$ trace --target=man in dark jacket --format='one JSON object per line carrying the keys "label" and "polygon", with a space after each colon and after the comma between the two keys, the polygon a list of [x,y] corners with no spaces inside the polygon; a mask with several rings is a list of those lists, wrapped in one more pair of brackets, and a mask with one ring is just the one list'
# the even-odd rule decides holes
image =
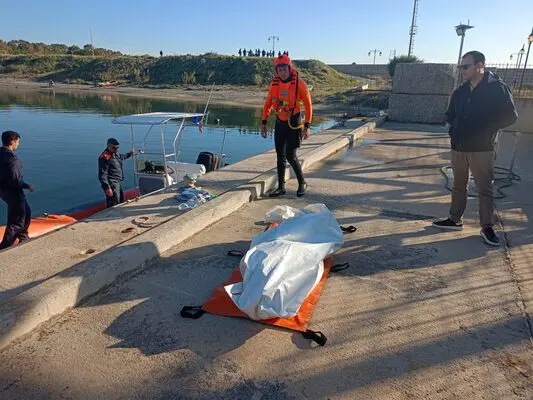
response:
{"label": "man in dark jacket", "polygon": [[462,218],[467,202],[467,187],[470,169],[474,178],[479,198],[479,215],[482,228],[481,235],[486,243],[495,246],[499,245],[499,239],[493,230],[494,220],[493,185],[494,173],[494,143],[498,131],[516,122],[517,114],[509,89],[499,77],[491,72],[485,71],[485,56],[481,53],[474,50],[465,54],[459,66],[465,81],[452,95],[446,117],[447,121],[450,126],[451,148],[451,161],[454,177],[454,184],[449,218],[433,222],[434,226],[442,229],[459,230],[463,229]]}
{"label": "man in dark jacket", "polygon": [[0,244],[0,250],[10,247],[18,238],[19,242],[29,239],[28,230],[31,219],[31,210],[26,200],[23,190],[26,189],[33,192],[33,186],[24,182],[23,178],[21,161],[15,153],[20,143],[20,136],[17,132],[11,131],[6,131],[2,133],[2,143],[3,147],[0,148],[0,197],[7,205],[7,224],[3,238]]}
{"label": "man in dark jacket", "polygon": [[124,179],[123,168],[123,161],[131,157],[134,153],[133,151],[123,154],[118,154],[119,146],[119,142],[113,138],[109,138],[107,142],[107,148],[103,151],[99,157],[98,162],[99,167],[98,176],[102,189],[105,191],[107,207],[111,207],[123,202],[124,202],[124,195],[122,185]]}

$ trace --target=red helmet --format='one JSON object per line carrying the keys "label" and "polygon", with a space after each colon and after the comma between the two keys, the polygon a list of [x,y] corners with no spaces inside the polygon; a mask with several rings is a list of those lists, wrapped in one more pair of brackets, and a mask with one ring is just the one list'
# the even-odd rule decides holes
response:
{"label": "red helmet", "polygon": [[281,65],[287,65],[292,68],[292,65],[291,60],[288,55],[284,54],[281,54],[283,55],[277,57],[274,59],[274,63],[275,67],[277,67]]}

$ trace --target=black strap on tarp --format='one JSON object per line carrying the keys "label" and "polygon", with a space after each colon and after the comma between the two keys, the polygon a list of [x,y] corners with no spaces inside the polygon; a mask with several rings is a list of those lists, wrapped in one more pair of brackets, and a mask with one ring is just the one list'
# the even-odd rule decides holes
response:
{"label": "black strap on tarp", "polygon": [[351,225],[350,226],[344,227],[345,226],[340,226],[341,229],[344,234],[347,234],[356,232],[357,228],[355,226]]}
{"label": "black strap on tarp", "polygon": [[334,266],[330,267],[330,273],[336,273],[347,269],[351,266],[350,265],[348,262],[345,263],[333,265]]}
{"label": "black strap on tarp", "polygon": [[324,346],[327,342],[327,338],[323,333],[319,331],[315,331],[308,329],[304,332],[302,332],[302,336],[306,339],[312,340],[320,346]]}
{"label": "black strap on tarp", "polygon": [[229,250],[227,254],[228,256],[237,257],[241,257],[241,259],[244,255],[244,252],[240,250]]}
{"label": "black strap on tarp", "polygon": [[180,314],[181,318],[197,319],[204,315],[206,313],[205,312],[202,308],[202,306],[184,306],[181,311]]}

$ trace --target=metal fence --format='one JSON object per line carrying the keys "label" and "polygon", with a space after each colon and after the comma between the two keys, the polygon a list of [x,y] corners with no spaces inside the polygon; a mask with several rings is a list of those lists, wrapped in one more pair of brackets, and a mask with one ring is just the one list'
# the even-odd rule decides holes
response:
{"label": "metal fence", "polygon": [[520,67],[515,63],[507,63],[503,64],[488,64],[485,68],[499,75],[502,80],[508,85],[512,92],[514,97],[517,98],[533,97],[533,68],[528,68]]}

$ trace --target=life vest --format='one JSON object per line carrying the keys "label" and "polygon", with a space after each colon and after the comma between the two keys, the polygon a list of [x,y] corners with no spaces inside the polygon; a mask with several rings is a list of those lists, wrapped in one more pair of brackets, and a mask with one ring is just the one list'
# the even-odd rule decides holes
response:
{"label": "life vest", "polygon": [[[283,82],[279,76],[274,77],[271,83],[271,87],[272,107],[275,111],[277,113],[283,112],[289,116],[288,121],[289,127],[292,129],[298,129],[304,126],[299,112],[295,114],[294,112],[298,104],[302,104],[301,100],[298,100],[299,78],[298,72],[291,68],[291,79],[289,83],[289,98],[288,102],[280,100],[280,87]],[[298,118],[294,118],[295,115]]]}

